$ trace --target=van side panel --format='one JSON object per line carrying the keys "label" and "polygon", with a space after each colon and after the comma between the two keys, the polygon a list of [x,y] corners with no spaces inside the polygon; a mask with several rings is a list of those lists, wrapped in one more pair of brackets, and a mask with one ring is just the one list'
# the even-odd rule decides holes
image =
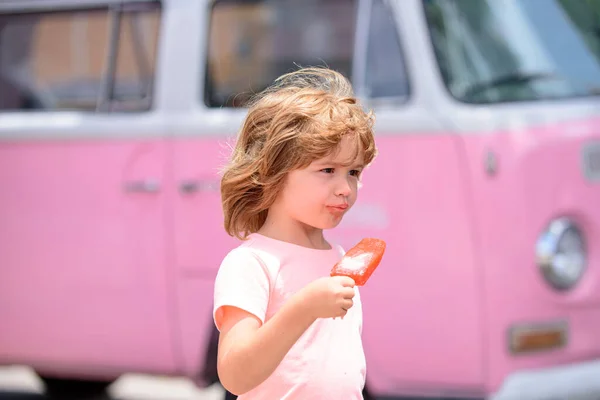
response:
{"label": "van side panel", "polygon": [[[468,136],[465,140],[475,202],[482,254],[484,258],[485,320],[489,369],[488,391],[493,392],[499,389],[506,377],[515,371],[544,368],[595,359],[600,356],[600,256],[598,251],[600,219],[600,182],[586,178],[584,170],[584,149],[588,146],[600,146],[600,120],[596,117],[576,119],[569,122],[539,124],[513,129],[498,130],[489,135]],[[536,261],[536,242],[552,219],[567,216],[580,226],[587,244],[587,268],[579,283],[571,290],[563,292],[553,289],[545,280]],[[568,344],[562,348],[523,354],[512,354],[510,350],[509,333],[512,327],[565,322],[568,327]],[[494,174],[487,174],[481,163],[489,152],[496,158],[497,169]]]}
{"label": "van side panel", "polygon": [[178,339],[182,366],[186,373],[196,377],[206,367],[205,362],[214,362],[205,358],[214,324],[212,317],[212,309],[215,277],[222,260],[229,251],[239,245],[239,241],[228,236],[224,229],[220,190],[220,171],[227,161],[230,153],[227,143],[231,143],[231,137],[224,135],[207,136],[179,137],[173,138],[169,143],[172,161],[173,180],[171,184],[173,199],[170,215],[172,219],[172,230],[171,237],[174,251],[173,266],[175,273],[175,283],[176,303],[173,312],[180,320]]}
{"label": "van side panel", "polygon": [[[0,251],[2,262],[0,270],[0,363],[23,363],[42,371],[111,378],[123,371],[164,372],[175,371],[171,342],[170,321],[167,299],[165,216],[165,201],[162,184],[165,173],[165,146],[162,139],[53,139],[12,140],[0,139],[0,199]],[[147,180],[157,182],[157,191],[127,190],[128,186]]]}

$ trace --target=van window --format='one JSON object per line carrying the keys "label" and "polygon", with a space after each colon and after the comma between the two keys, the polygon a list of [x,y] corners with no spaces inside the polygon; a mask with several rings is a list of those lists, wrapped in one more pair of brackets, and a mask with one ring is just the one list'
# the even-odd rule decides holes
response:
{"label": "van window", "polygon": [[409,84],[405,66],[403,54],[393,13],[388,3],[384,0],[373,0],[372,4],[369,27],[365,83],[368,97],[373,98],[406,98],[409,93]]}
{"label": "van window", "polygon": [[514,0],[503,2],[495,0],[423,0],[433,46],[443,79],[450,93],[459,100],[471,103],[484,103],[554,99],[594,95],[600,94],[600,0],[581,1],[559,0],[536,1],[532,0]]}
{"label": "van window", "polygon": [[159,2],[147,2],[129,6],[125,4],[118,8],[4,15],[0,15],[0,111],[20,111],[31,110],[40,111],[73,110],[93,112],[102,111],[142,111],[150,108],[160,13]]}
{"label": "van window", "polygon": [[305,66],[328,66],[350,78],[351,72],[356,16],[357,0],[216,0],[211,10],[208,52],[204,96],[206,105],[210,107],[242,107],[251,96],[263,90],[282,74]]}

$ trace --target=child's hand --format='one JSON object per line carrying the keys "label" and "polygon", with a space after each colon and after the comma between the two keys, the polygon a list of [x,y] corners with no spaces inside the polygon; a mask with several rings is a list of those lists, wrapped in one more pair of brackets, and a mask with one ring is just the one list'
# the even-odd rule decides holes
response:
{"label": "child's hand", "polygon": [[319,279],[311,283],[304,288],[306,299],[306,304],[311,314],[314,318],[332,318],[345,316],[347,312],[353,305],[354,289],[355,283],[353,279],[345,276],[333,276]]}

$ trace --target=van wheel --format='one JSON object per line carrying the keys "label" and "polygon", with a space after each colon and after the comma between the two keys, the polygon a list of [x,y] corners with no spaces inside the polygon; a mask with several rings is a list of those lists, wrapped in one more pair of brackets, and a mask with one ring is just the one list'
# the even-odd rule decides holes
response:
{"label": "van wheel", "polygon": [[362,392],[363,398],[365,400],[375,400],[375,398],[370,394],[366,385],[365,385]]}
{"label": "van wheel", "polygon": [[78,400],[93,399],[93,398],[105,395],[107,388],[114,382],[110,381],[95,381],[67,379],[40,376],[45,386],[45,395],[53,399],[68,400]]}
{"label": "van wheel", "polygon": [[225,395],[224,400],[236,400],[237,398],[237,396],[227,391],[225,391]]}

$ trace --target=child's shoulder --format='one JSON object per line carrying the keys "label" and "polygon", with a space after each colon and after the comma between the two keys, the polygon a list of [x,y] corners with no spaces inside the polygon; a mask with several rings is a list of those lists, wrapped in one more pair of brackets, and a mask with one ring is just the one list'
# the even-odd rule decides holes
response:
{"label": "child's shoulder", "polygon": [[237,265],[247,265],[249,264],[266,268],[271,269],[278,266],[278,257],[267,248],[263,246],[252,237],[250,237],[234,248],[229,251],[223,259],[222,266],[233,263]]}

